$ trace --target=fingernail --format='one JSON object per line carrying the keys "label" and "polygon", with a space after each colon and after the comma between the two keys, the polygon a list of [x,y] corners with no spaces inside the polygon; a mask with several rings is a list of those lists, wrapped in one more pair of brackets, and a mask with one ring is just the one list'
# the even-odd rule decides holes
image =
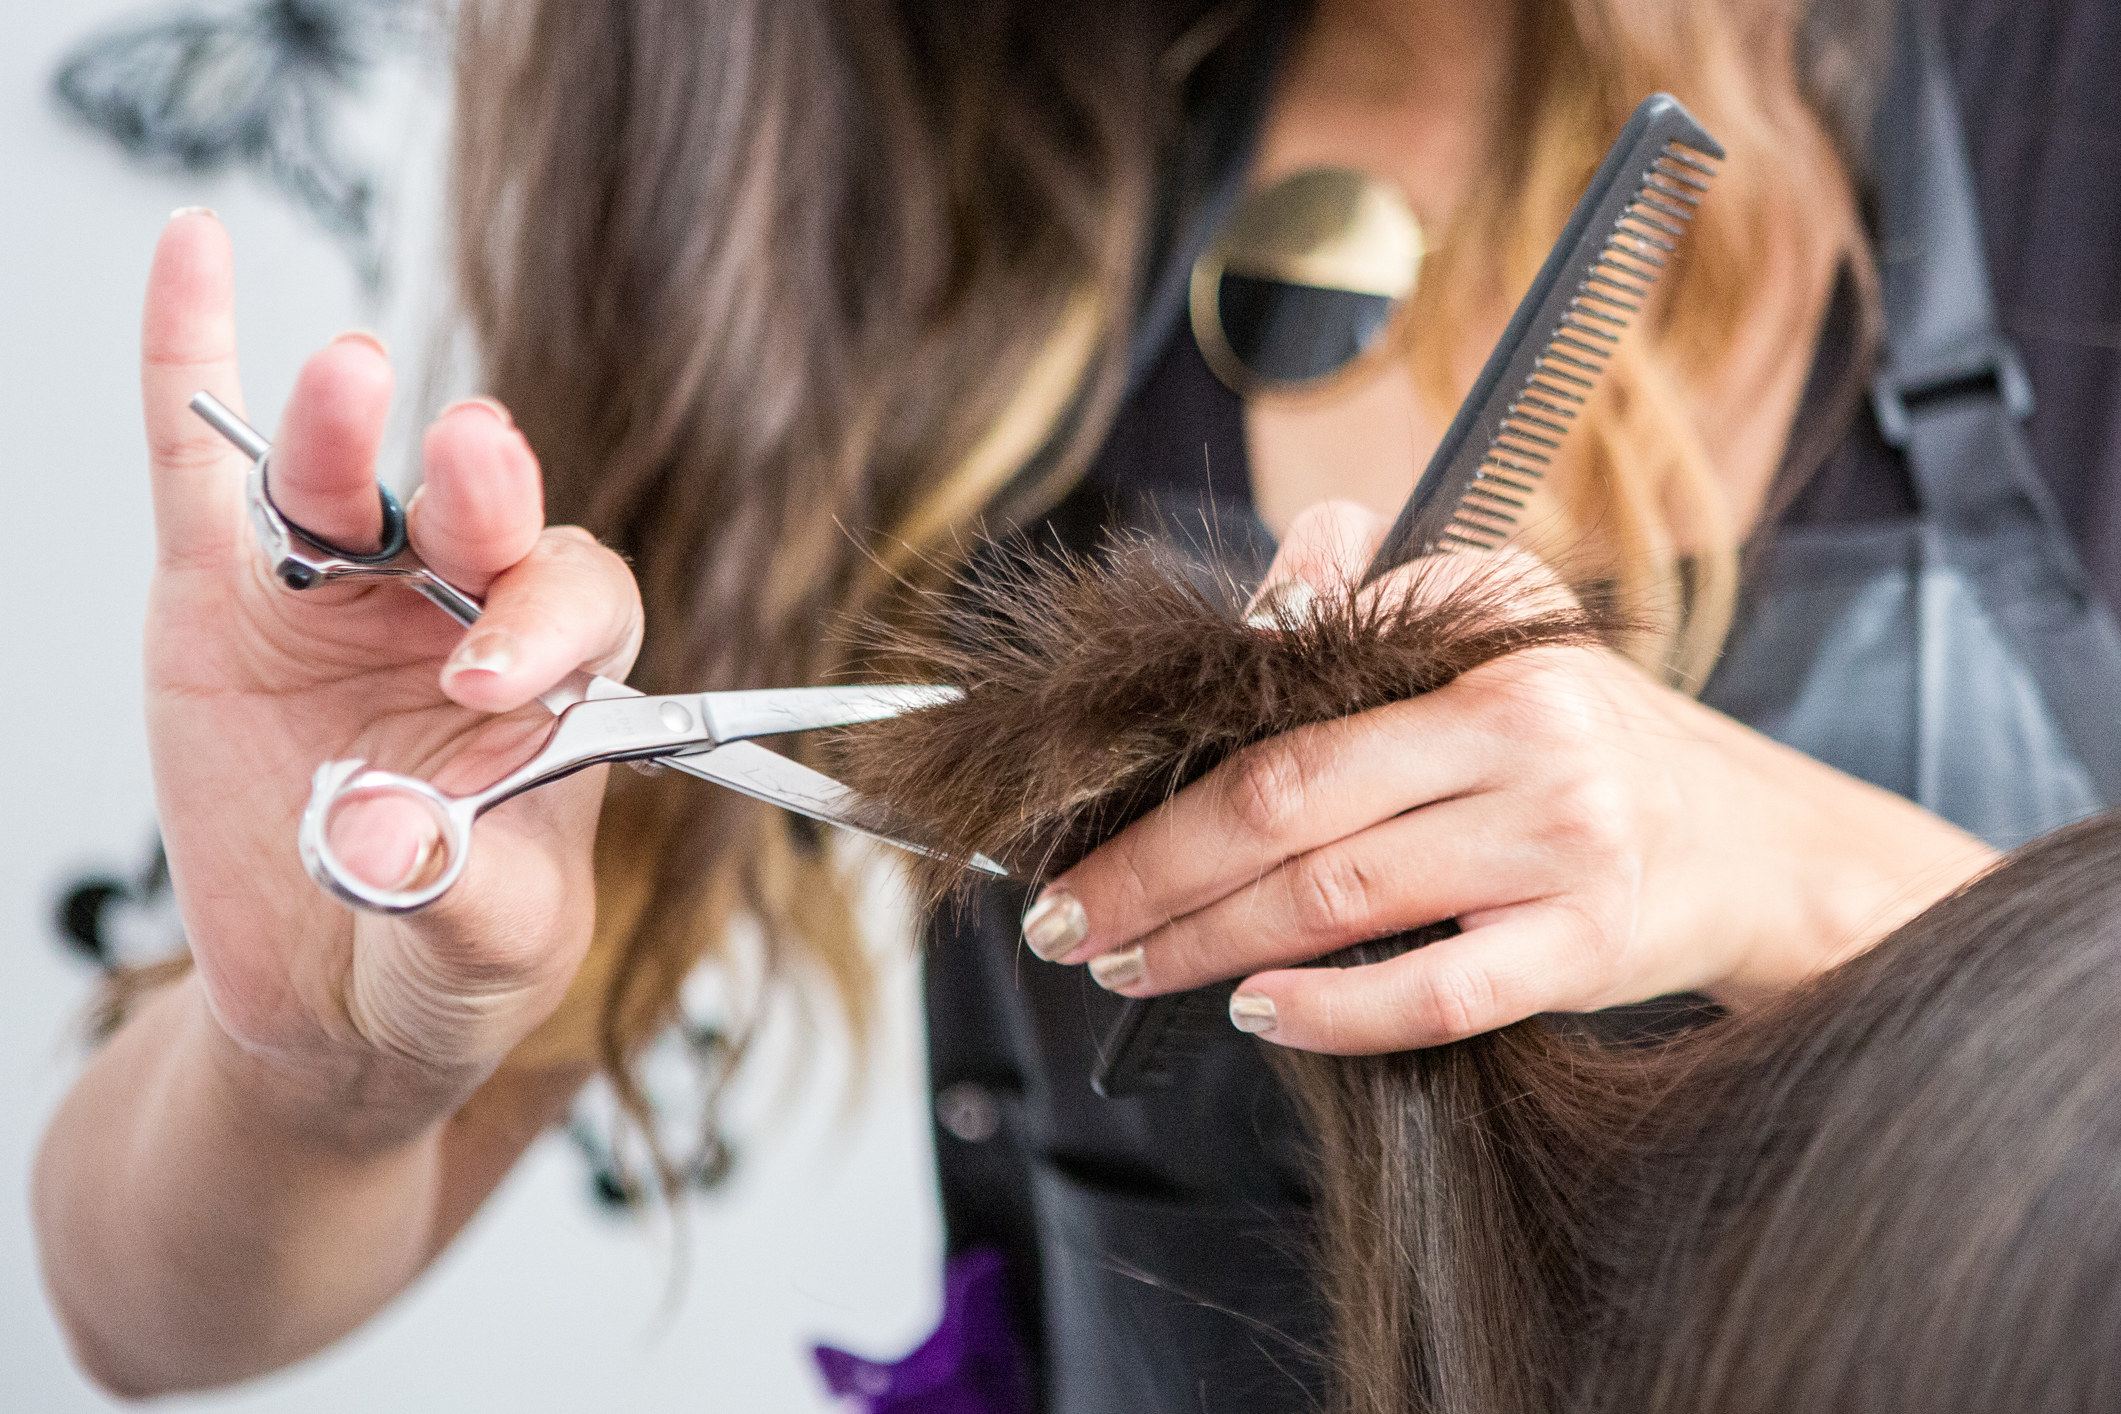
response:
{"label": "fingernail", "polygon": [[503,404],[493,398],[482,395],[475,395],[454,401],[443,408],[440,417],[446,417],[459,409],[470,408],[481,409],[498,419],[503,425],[511,428],[515,426],[512,416]]}
{"label": "fingernail", "polygon": [[517,662],[517,647],[511,635],[499,629],[469,635],[454,651],[445,666],[442,676],[449,678],[467,672],[505,673]]}
{"label": "fingernail", "polygon": [[399,879],[389,886],[394,891],[410,890],[425,881],[440,844],[439,834],[429,834],[421,843],[415,852],[410,863]]}
{"label": "fingernail", "polygon": [[218,213],[211,207],[200,205],[180,206],[173,210],[168,219],[173,222],[183,217],[201,215],[214,219],[218,222]]}
{"label": "fingernail", "polygon": [[1258,629],[1290,628],[1300,626],[1310,618],[1316,593],[1306,581],[1292,577],[1262,589],[1245,621],[1247,626]]}
{"label": "fingernail", "polygon": [[1117,990],[1139,983],[1145,975],[1144,948],[1140,943],[1127,948],[1106,954],[1091,960],[1088,969],[1094,981],[1107,990]]}
{"label": "fingernail", "polygon": [[357,342],[367,344],[387,360],[390,356],[390,351],[386,342],[378,335],[368,330],[355,328],[343,331],[335,335],[331,342],[335,344],[342,342]]}
{"label": "fingernail", "polygon": [[1043,891],[1022,920],[1023,937],[1030,949],[1043,960],[1054,961],[1067,954],[1084,941],[1088,930],[1086,914],[1079,900],[1065,889],[1051,888]]}
{"label": "fingernail", "polygon": [[1231,1023],[1239,1031],[1251,1034],[1265,1034],[1274,1030],[1278,1021],[1275,1003],[1270,997],[1255,992],[1237,991],[1231,997],[1228,1009]]}

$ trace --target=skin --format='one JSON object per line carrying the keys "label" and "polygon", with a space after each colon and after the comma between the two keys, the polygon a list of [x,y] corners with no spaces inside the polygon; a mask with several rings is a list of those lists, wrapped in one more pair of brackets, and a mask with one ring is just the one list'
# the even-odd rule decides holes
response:
{"label": "skin", "polygon": [[[287,593],[265,577],[240,504],[245,463],[184,409],[200,387],[239,408],[228,238],[211,214],[179,213],[162,235],[148,284],[142,378],[158,545],[146,631],[148,727],[160,816],[196,972],[154,999],[95,1055],[51,1123],[35,1168],[33,1206],[48,1289],[84,1369],[111,1391],[135,1397],[228,1383],[299,1360],[365,1322],[431,1262],[578,1086],[583,1072],[499,1066],[558,1004],[589,945],[598,771],[528,793],[485,817],[470,870],[441,903],[407,920],[353,915],[314,889],[289,846],[316,762],[358,755],[462,791],[525,756],[546,725],[532,699],[578,665],[623,678],[642,632],[637,595],[624,564],[578,531],[543,526],[536,458],[495,405],[454,407],[429,429],[411,537],[438,571],[487,599],[485,620],[462,638],[430,605],[394,586]],[[1608,654],[1521,654],[1423,699],[1264,743],[1185,793],[1059,880],[1088,918],[1071,964],[1140,949],[1137,994],[1238,974],[1276,1012],[1271,1040],[1333,1051],[1429,1044],[1548,1008],[1602,1004],[1698,985],[1735,1000],[1782,986],[1883,932],[1990,861],[1978,843],[1911,806],[1809,762],[1657,686]],[[1373,72],[1359,112],[1304,126],[1332,106],[1331,63],[1302,64],[1276,120],[1288,161],[1310,144],[1364,166],[1406,157],[1448,193],[1503,49],[1484,6],[1349,0],[1321,6],[1319,34],[1338,43],[1340,22],[1401,24],[1408,62],[1437,45],[1423,83],[1472,74],[1435,107],[1393,115],[1410,95]],[[379,529],[372,482],[392,380],[381,346],[358,334],[336,340],[305,365],[277,436],[274,493],[291,517],[345,543],[370,543]],[[1417,455],[1359,487],[1316,478],[1388,443],[1425,452],[1437,433],[1385,398],[1364,415],[1282,427],[1307,461],[1278,453],[1255,421],[1262,504],[1288,533],[1273,575],[1323,584],[1348,573],[1411,478]],[[365,877],[390,885],[432,844],[421,818],[379,808],[347,819],[334,845]],[[1378,967],[1335,973],[1285,970],[1340,943],[1455,914],[1467,936]]]}
{"label": "skin", "polygon": [[[1321,6],[1294,51],[1268,114],[1251,181],[1256,188],[1317,166],[1350,166],[1390,181],[1404,195],[1426,233],[1441,233],[1480,169],[1490,119],[1500,106],[1520,16],[1512,4],[1439,4],[1426,0],[1345,0]],[[1245,426],[1255,505],[1263,521],[1280,536],[1301,511],[1326,499],[1348,499],[1389,516],[1402,503],[1449,417],[1420,398],[1403,360],[1389,358],[1369,363],[1322,394],[1253,397],[1245,406]],[[1467,342],[1460,360],[1468,387],[1507,317],[1506,309]]]}

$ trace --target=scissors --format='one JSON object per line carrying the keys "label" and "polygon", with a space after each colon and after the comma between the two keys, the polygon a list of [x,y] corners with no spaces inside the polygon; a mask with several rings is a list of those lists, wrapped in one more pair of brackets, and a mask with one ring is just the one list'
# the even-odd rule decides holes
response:
{"label": "scissors", "polygon": [[[457,881],[469,860],[472,824],[486,811],[517,795],[595,765],[625,761],[667,766],[807,817],[920,854],[939,853],[882,806],[821,773],[757,744],[752,738],[879,720],[958,699],[956,687],[905,684],[729,691],[650,696],[612,680],[577,670],[537,699],[558,719],[535,755],[482,790],[455,797],[420,779],[371,768],[362,760],[331,761],[318,766],[297,838],[306,872],[322,887],[348,904],[383,913],[409,914],[435,901]],[[270,443],[210,393],[201,391],[189,403],[193,411],[252,460],[245,496],[257,539],[276,579],[296,592],[339,580],[400,579],[467,629],[481,617],[482,603],[432,571],[410,546],[404,510],[387,488],[377,485],[383,512],[382,546],[374,552],[352,552],[302,528],[278,510],[269,490]],[[349,871],[331,848],[331,825],[347,805],[380,798],[404,799],[425,809],[437,828],[437,844],[412,882],[398,888],[377,887]],[[1008,870],[982,854],[972,856],[972,866],[1005,878]]]}

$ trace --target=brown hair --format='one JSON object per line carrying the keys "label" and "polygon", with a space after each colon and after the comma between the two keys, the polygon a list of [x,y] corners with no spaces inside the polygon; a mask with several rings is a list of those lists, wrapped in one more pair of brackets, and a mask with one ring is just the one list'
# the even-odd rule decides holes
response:
{"label": "brown hair", "polygon": [[[1274,1051],[1306,1117],[1317,1151],[1317,1275],[1331,1308],[1337,1407],[1350,1411],[1927,1410],[2103,1407],[2121,1387],[2105,1336],[2121,1294],[2121,1048],[2121,821],[2107,818],[2052,838],[1902,929],[1874,951],[1767,1008],[1653,1047],[1604,1044],[1568,1018],[1542,1018],[1432,1051],[1347,1059]],[[964,850],[979,846],[1038,872],[1061,868],[1244,745],[1295,726],[1387,704],[1521,647],[1582,642],[1606,627],[1567,607],[1522,614],[1505,570],[1392,607],[1362,608],[1329,596],[1313,618],[1257,630],[1169,555],[1136,546],[1093,562],[1011,568],[979,588],[925,666],[967,690],[961,702],[848,732],[838,747],[840,771]],[[1333,959],[1356,964],[1438,935],[1430,929]],[[954,885],[952,865],[921,867],[932,888]]]}
{"label": "brown hair", "polygon": [[[491,390],[509,405],[544,463],[550,519],[584,525],[632,560],[651,627],[632,683],[652,692],[814,683],[843,666],[828,627],[841,613],[872,602],[899,537],[956,529],[1071,416],[1047,458],[1061,475],[1078,467],[1116,391],[1122,322],[1105,317],[1130,301],[1153,161],[1177,110],[1155,60],[1200,3],[1118,7],[1031,3],[960,7],[825,0],[468,0],[461,19],[457,156],[461,292]],[[596,1053],[634,1111],[642,1104],[627,1071],[633,1052],[671,1019],[679,984],[740,908],[765,925],[769,968],[805,963],[828,979],[859,1034],[869,993],[865,959],[814,832],[728,792],[616,774],[598,842],[599,943],[562,1012],[517,1060]]]}
{"label": "brown hair", "polygon": [[[585,526],[633,560],[649,623],[633,683],[654,692],[823,681],[849,666],[831,625],[875,610],[904,584],[952,567],[978,521],[1013,522],[1051,503],[1087,463],[1117,403],[1156,170],[1181,125],[1187,80],[1271,0],[1163,0],[1127,5],[1000,0],[969,7],[924,0],[467,0],[460,6],[455,191],[461,301],[489,388],[509,405],[543,460],[550,519]],[[1867,269],[1820,124],[1797,97],[1791,0],[1524,0],[1532,16],[1504,142],[1425,278],[1408,326],[1449,332],[1525,283],[1612,132],[1641,93],[1663,86],[1694,105],[1732,154],[1646,332],[1623,347],[1578,435],[1587,454],[1549,489],[1563,511],[1530,539],[1644,608],[1625,645],[1638,660],[1691,686],[1722,641],[1731,595],[1730,523],[1701,442],[1698,379],[1725,368],[1741,327],[1785,342],[1802,334],[1797,306],[1757,310],[1763,264],[1838,249],[1862,281]],[[559,1012],[510,1059],[519,1066],[600,1064],[632,1119],[648,1117],[632,1060],[675,1016],[680,985],[745,911],[762,925],[765,979],[821,975],[860,1043],[868,1021],[869,963],[819,838],[801,822],[727,793],[616,772],[597,841],[598,939]],[[1803,32],[1813,103],[1844,119],[1867,114],[1863,63],[1880,5],[1819,0]],[[98,1034],[116,1028],[138,996],[184,971],[117,969],[98,1003]],[[1437,403],[1456,400],[1452,371],[1422,353],[1455,346],[1437,336],[1414,350],[1416,382]],[[1683,576],[1677,526],[1707,547]]]}
{"label": "brown hair", "polygon": [[[1613,627],[1571,602],[1523,611],[1522,570],[1506,558],[1458,583],[1444,580],[1465,563],[1416,562],[1409,599],[1369,603],[1326,591],[1299,620],[1281,610],[1269,631],[1239,621],[1237,588],[1151,544],[1127,543],[1096,559],[1005,560],[956,601],[938,600],[928,633],[876,630],[883,649],[966,691],[958,702],[842,733],[833,745],[841,778],[926,825],[950,853],[915,865],[915,876],[936,899],[974,881],[956,861],[982,850],[1036,879],[1062,870],[1141,814],[1245,747],[1275,735],[1432,691],[1486,662],[1525,648],[1594,642]],[[1531,1083],[1544,1070],[1569,1068],[1541,1032],[1519,1027],[1468,1045],[1406,1055],[1333,1060],[1274,1051],[1319,1144],[1319,1270],[1333,1316],[1333,1346],[1352,1411],[1533,1409],[1562,1337],[1547,1272],[1572,1203],[1545,1157],[1596,1127],[1587,1093],[1571,1083]]]}

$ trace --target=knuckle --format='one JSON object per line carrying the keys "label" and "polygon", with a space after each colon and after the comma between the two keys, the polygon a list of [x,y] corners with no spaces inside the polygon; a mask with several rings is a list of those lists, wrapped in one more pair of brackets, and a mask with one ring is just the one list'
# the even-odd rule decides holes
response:
{"label": "knuckle", "polygon": [[1485,698],[1483,708],[1492,713],[1500,729],[1532,750],[1549,753],[1581,746],[1595,735],[1590,696],[1577,678],[1535,651],[1508,658],[1472,674]]}
{"label": "knuckle", "polygon": [[1238,828],[1253,839],[1271,841],[1284,837],[1302,815],[1306,793],[1306,772],[1294,753],[1281,743],[1268,743],[1243,753],[1234,761],[1227,780],[1228,806]]}
{"label": "knuckle", "polygon": [[1143,946],[1144,985],[1158,991],[1194,986],[1209,979],[1215,960],[1213,949],[1198,928],[1184,921],[1176,921],[1159,930]]}
{"label": "knuckle", "polygon": [[1411,1011],[1415,1019],[1445,1041],[1459,1040],[1490,1028],[1496,999],[1491,979],[1483,971],[1456,961],[1437,964],[1418,970],[1412,986]]}
{"label": "knuckle", "polygon": [[1563,908],[1560,927],[1564,951],[1583,960],[1588,981],[1600,988],[1618,972],[1633,942],[1632,930],[1627,921],[1627,910],[1619,906],[1601,906],[1597,901],[1578,901]]}
{"label": "knuckle", "polygon": [[1124,906],[1130,910],[1140,910],[1155,893],[1155,881],[1144,868],[1141,860],[1132,850],[1121,852],[1116,861],[1118,872],[1117,881]]}
{"label": "knuckle", "polygon": [[1633,799],[1624,783],[1607,774],[1594,772],[1575,775],[1552,788],[1543,800],[1542,817],[1551,842],[1578,857],[1607,858],[1627,850]]}
{"label": "knuckle", "polygon": [[1133,920],[1140,916],[1145,902],[1152,894],[1151,880],[1125,841],[1108,852],[1109,876],[1103,881],[1087,873],[1076,880],[1078,896],[1102,883],[1116,895],[1118,906],[1116,912],[1125,920]]}
{"label": "knuckle", "polygon": [[1316,1049],[1328,1054],[1352,1054],[1357,1048],[1358,1025],[1349,999],[1341,987],[1325,986],[1297,991],[1288,999],[1298,1004],[1305,1019],[1305,1029]]}
{"label": "knuckle", "polygon": [[1341,850],[1322,850],[1305,856],[1293,866],[1293,892],[1295,920],[1300,935],[1313,942],[1336,942],[1366,931],[1364,926],[1371,913],[1372,882],[1358,860]]}

